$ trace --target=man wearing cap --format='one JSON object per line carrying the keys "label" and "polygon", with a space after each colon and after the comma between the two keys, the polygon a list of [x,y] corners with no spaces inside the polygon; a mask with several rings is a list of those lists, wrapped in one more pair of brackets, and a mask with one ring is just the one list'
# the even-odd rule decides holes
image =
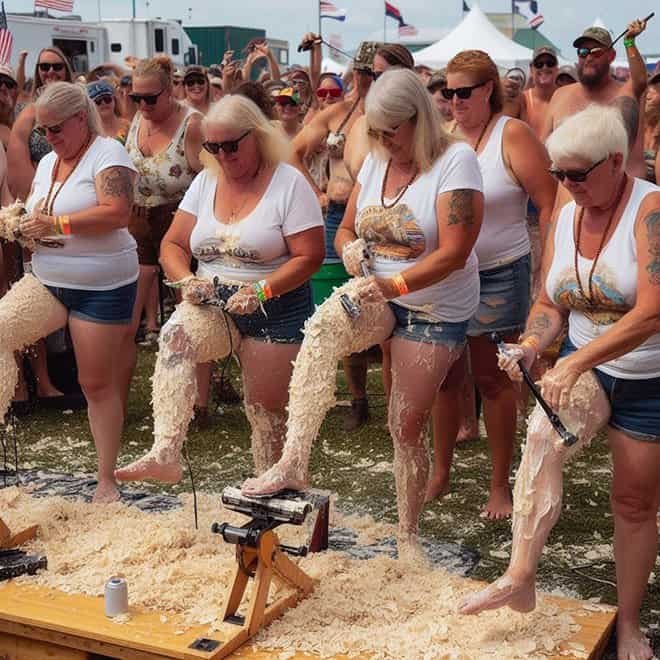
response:
{"label": "man wearing cap", "polygon": [[9,65],[2,63],[0,66],[0,139],[6,149],[11,131],[11,126],[13,122],[13,113],[18,93],[18,88],[16,76],[13,70]]}
{"label": "man wearing cap", "polygon": [[558,68],[556,79],[555,82],[557,88],[576,83],[578,82],[578,78],[576,68],[572,65],[566,65]]}
{"label": "man wearing cap", "polygon": [[556,79],[558,68],[558,61],[555,49],[549,46],[540,46],[535,49],[530,67],[530,77],[533,82],[533,86],[523,92],[521,114],[521,119],[526,122],[540,138],[541,132],[551,99],[556,89]]}
{"label": "man wearing cap", "polygon": [[[577,67],[578,83],[558,89],[552,97],[541,133],[541,139],[545,140],[563,119],[582,110],[592,103],[605,104],[616,104],[621,110],[631,146],[631,150],[627,168],[628,174],[644,178],[644,164],[642,150],[642,133],[639,129],[640,114],[639,109],[639,100],[646,87],[647,77],[644,63],[635,45],[635,38],[645,30],[646,22],[636,19],[629,26],[623,41],[629,64],[631,79],[625,83],[616,82],[610,75],[610,65],[617,55],[612,46],[612,38],[608,31],[599,27],[589,27],[573,43],[578,55]],[[558,202],[561,206],[571,198],[563,187],[558,186]]]}

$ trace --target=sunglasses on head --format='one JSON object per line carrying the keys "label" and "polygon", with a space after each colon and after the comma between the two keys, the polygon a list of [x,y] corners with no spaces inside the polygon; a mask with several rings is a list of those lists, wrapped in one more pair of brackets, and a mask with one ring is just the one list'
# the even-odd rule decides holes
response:
{"label": "sunglasses on head", "polygon": [[4,87],[9,90],[13,90],[17,87],[17,83],[10,79],[5,77],[0,77],[0,88]]}
{"label": "sunglasses on head", "polygon": [[577,50],[577,56],[581,59],[583,59],[590,55],[595,57],[599,57],[608,49],[604,47],[594,47],[590,48],[586,47],[578,47]]}
{"label": "sunglasses on head", "polygon": [[64,63],[60,62],[56,63],[40,62],[38,66],[39,71],[45,73],[51,70],[51,69],[56,72],[61,72],[65,67]]}
{"label": "sunglasses on head", "polygon": [[484,86],[488,81],[484,81],[484,82],[470,86],[455,88],[449,88],[445,87],[440,91],[445,99],[450,100],[456,95],[460,99],[466,100],[470,98],[474,89]]}
{"label": "sunglasses on head", "polygon": [[590,167],[584,170],[564,170],[553,168],[548,169],[549,173],[559,181],[562,182],[566,179],[575,183],[581,183],[585,181],[590,173],[597,167],[608,159],[607,157],[595,163]]}
{"label": "sunglasses on head", "polygon": [[136,104],[140,104],[141,101],[148,105],[152,106],[156,104],[159,97],[165,90],[163,89],[157,93],[151,94],[143,94],[133,93],[129,94],[130,99]]}
{"label": "sunglasses on head", "polygon": [[559,63],[553,59],[542,59],[544,60],[539,59],[539,60],[534,61],[533,65],[536,69],[549,68],[554,68]]}
{"label": "sunglasses on head", "polygon": [[184,83],[186,87],[191,87],[197,85],[203,86],[206,82],[206,78],[200,75],[201,76],[190,76],[185,79]]}
{"label": "sunglasses on head", "polygon": [[110,95],[105,95],[95,99],[94,101],[97,106],[100,106],[104,104],[111,104],[113,101],[113,97]]}
{"label": "sunglasses on head", "polygon": [[230,140],[219,142],[204,142],[202,145],[205,150],[214,155],[216,155],[221,151],[225,153],[236,153],[239,147],[239,143],[251,132],[248,130],[238,138],[234,140]]}
{"label": "sunglasses on head", "polygon": [[316,91],[317,98],[323,99],[329,97],[333,98],[337,98],[341,96],[343,90],[336,88],[321,88]]}

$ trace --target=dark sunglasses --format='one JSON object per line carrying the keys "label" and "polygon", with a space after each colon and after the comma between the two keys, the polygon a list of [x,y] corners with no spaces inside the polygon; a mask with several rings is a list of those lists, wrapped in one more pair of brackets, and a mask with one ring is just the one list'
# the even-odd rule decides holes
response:
{"label": "dark sunglasses", "polygon": [[275,104],[282,106],[296,106],[298,105],[289,98],[281,98],[275,100]]}
{"label": "dark sunglasses", "polygon": [[534,61],[533,65],[536,69],[549,68],[553,68],[558,65],[558,61],[551,59],[544,60],[538,60]]}
{"label": "dark sunglasses", "polygon": [[392,128],[389,130],[385,130],[369,128],[367,130],[368,136],[374,139],[378,140],[384,138],[390,139],[394,138],[401,125]]}
{"label": "dark sunglasses", "polygon": [[599,57],[608,49],[604,47],[597,47],[589,48],[585,47],[577,48],[577,56],[581,59],[583,59],[592,54],[595,57]]}
{"label": "dark sunglasses", "polygon": [[9,90],[13,90],[17,87],[17,83],[10,79],[5,77],[0,77],[0,88],[4,87]]}
{"label": "dark sunglasses", "polygon": [[183,84],[183,81],[179,79],[174,79],[172,82],[173,86],[177,87]]}
{"label": "dark sunglasses", "polygon": [[607,157],[595,163],[592,166],[585,170],[564,170],[553,168],[548,169],[549,173],[559,181],[562,182],[566,179],[575,183],[581,183],[585,181],[590,173],[597,167],[608,159]]}
{"label": "dark sunglasses", "polygon": [[38,64],[38,68],[40,72],[47,72],[51,70],[51,69],[56,72],[61,72],[65,67],[64,63],[58,62],[60,63],[51,63],[43,62]]}
{"label": "dark sunglasses", "polygon": [[455,88],[449,88],[445,87],[440,91],[445,99],[450,100],[456,95],[460,99],[466,100],[470,98],[474,89],[484,86],[488,81],[484,81],[484,82],[470,86]]}
{"label": "dark sunglasses", "polygon": [[59,124],[54,125],[50,126],[41,125],[36,127],[37,130],[40,134],[45,136],[47,133],[58,134],[63,130],[64,121]]}
{"label": "dark sunglasses", "polygon": [[205,150],[214,155],[217,155],[221,150],[225,153],[236,153],[239,147],[239,143],[251,132],[249,130],[235,140],[229,140],[221,142],[204,142],[202,145]]}
{"label": "dark sunglasses", "polygon": [[207,81],[205,77],[201,76],[188,76],[184,81],[185,87],[191,87],[197,85],[203,86]]}
{"label": "dark sunglasses", "polygon": [[143,101],[147,105],[152,106],[156,104],[159,97],[166,89],[161,89],[158,93],[152,94],[143,94],[133,93],[129,94],[130,99],[135,103],[138,104]]}
{"label": "dark sunglasses", "polygon": [[342,93],[342,90],[337,88],[323,88],[317,90],[316,93],[317,97],[321,99],[328,98],[326,97],[336,98],[340,97]]}
{"label": "dark sunglasses", "polygon": [[111,104],[113,101],[113,97],[109,95],[105,95],[97,98],[94,101],[97,106],[100,106],[104,104]]}

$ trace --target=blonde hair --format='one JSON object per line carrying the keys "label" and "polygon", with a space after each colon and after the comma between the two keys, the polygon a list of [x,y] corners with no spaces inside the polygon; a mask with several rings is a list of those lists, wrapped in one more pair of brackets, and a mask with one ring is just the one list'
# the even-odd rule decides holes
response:
{"label": "blonde hair", "polygon": [[81,111],[86,113],[88,128],[93,135],[104,135],[104,130],[95,103],[89,98],[86,87],[78,83],[62,82],[55,82],[46,86],[44,90],[35,103],[36,110],[47,108],[57,119],[64,120]]}
{"label": "blonde hair", "polygon": [[[440,115],[430,96],[414,71],[407,69],[392,69],[386,71],[372,84],[365,101],[366,125],[377,130],[390,130],[408,120],[414,119],[415,125],[413,140],[413,158],[418,168],[423,172],[429,170],[455,139],[446,132]],[[371,151],[378,157],[384,159],[390,158],[388,152],[376,139],[369,137]]]}
{"label": "blonde hair", "polygon": [[40,50],[36,60],[32,93],[33,100],[37,98],[40,90],[44,85],[39,68],[40,59],[42,54],[46,52],[50,52],[53,53],[59,57],[63,63],[65,68],[65,77],[67,82],[73,82],[73,72],[68,59],[61,49],[56,46],[49,46]]}
{"label": "blonde hair", "polygon": [[616,106],[592,104],[585,109],[566,118],[551,134],[546,141],[546,146],[552,161],[556,163],[564,159],[577,158],[586,160],[595,163],[615,153],[621,153],[623,157],[623,167],[625,167],[629,151],[629,145],[628,136],[620,110]]}
{"label": "blonde hair", "polygon": [[[269,120],[254,102],[245,96],[238,94],[230,94],[212,104],[208,113],[202,121],[202,128],[205,133],[208,126],[218,124],[235,129],[241,133],[251,131],[255,136],[263,162],[267,165],[275,165],[288,160],[291,152],[291,143],[282,131]],[[213,170],[217,170],[218,164],[214,157],[203,151],[200,157],[204,167]]]}
{"label": "blonde hair", "polygon": [[158,77],[163,89],[170,89],[172,86],[172,81],[174,70],[174,66],[171,59],[165,55],[158,55],[154,57],[140,60],[137,64],[133,72],[133,78],[148,76],[154,76]]}

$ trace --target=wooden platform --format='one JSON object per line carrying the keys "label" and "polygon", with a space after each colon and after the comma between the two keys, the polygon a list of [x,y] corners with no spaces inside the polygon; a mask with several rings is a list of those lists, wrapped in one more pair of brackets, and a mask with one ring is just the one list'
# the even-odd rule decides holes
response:
{"label": "wooden platform", "polygon": [[[187,648],[197,637],[207,637],[223,640],[223,630],[207,636],[207,626],[190,629],[179,628],[175,619],[167,619],[156,612],[141,611],[131,607],[131,620],[122,625],[104,617],[103,599],[78,595],[68,595],[59,591],[10,582],[0,586],[0,660],[88,660],[93,653],[126,660],[162,660],[169,659],[192,660],[215,657],[213,652],[195,651]],[[560,645],[557,660],[588,656],[589,660],[598,660],[602,656],[615,621],[616,611],[593,611],[587,603],[563,598],[547,597],[561,608],[573,612],[582,630]],[[279,653],[269,653],[248,646],[233,656],[259,660],[278,657]],[[582,653],[564,655],[572,650]],[[301,658],[310,656],[296,655]]]}

